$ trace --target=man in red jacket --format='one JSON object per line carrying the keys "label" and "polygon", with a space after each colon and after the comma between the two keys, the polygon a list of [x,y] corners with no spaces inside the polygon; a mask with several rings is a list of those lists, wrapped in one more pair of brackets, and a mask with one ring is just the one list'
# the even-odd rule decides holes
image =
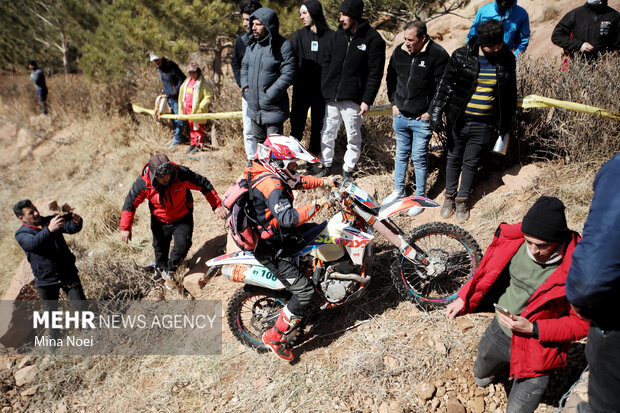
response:
{"label": "man in red jacket", "polygon": [[522,223],[511,225],[503,223],[499,227],[474,276],[458,293],[458,298],[447,307],[447,314],[450,319],[475,311],[491,311],[493,304],[497,304],[496,316],[483,335],[478,346],[478,356],[473,367],[477,386],[486,387],[508,366],[513,383],[506,412],[534,412],[548,384],[551,373],[566,366],[566,358],[570,343],[587,335],[589,324],[580,318],[571,308],[565,294],[565,282],[571,263],[573,251],[580,236],[567,228],[563,204],[558,198],[543,196],[537,200],[524,217]]}
{"label": "man in red jacket", "polygon": [[[205,197],[218,217],[224,219],[227,213],[217,193],[207,178],[195,173],[188,168],[171,162],[165,154],[157,154],[152,156],[144,167],[141,176],[137,178],[125,200],[121,216],[121,239],[126,243],[132,239],[132,226],[136,208],[147,198],[151,214],[151,226],[156,262],[156,271],[164,278],[166,287],[172,290],[176,285],[174,278],[177,269],[187,254],[192,243],[193,223],[193,198],[190,190],[200,191]],[[174,237],[174,246],[169,256],[170,243]]]}

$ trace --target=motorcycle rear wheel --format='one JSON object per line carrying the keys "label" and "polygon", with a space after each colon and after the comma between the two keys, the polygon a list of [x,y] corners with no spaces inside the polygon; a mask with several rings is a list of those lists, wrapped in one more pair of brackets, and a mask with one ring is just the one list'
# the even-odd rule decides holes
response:
{"label": "motorcycle rear wheel", "polygon": [[405,258],[399,250],[395,250],[395,257],[391,269],[392,280],[398,292],[406,299],[416,303],[424,309],[431,309],[444,306],[455,299],[459,290],[474,274],[480,262],[482,255],[480,248],[472,236],[462,228],[455,225],[439,222],[431,222],[415,228],[405,235],[405,239],[410,245],[414,243],[426,253],[429,260],[440,270],[434,275],[427,275],[422,266],[417,266]]}
{"label": "motorcycle rear wheel", "polygon": [[229,327],[234,336],[243,344],[249,347],[257,349],[260,352],[265,352],[269,349],[262,343],[262,334],[274,325],[282,308],[287,304],[290,295],[285,291],[276,291],[249,285],[245,285],[236,291],[229,301],[227,308],[227,319]]}

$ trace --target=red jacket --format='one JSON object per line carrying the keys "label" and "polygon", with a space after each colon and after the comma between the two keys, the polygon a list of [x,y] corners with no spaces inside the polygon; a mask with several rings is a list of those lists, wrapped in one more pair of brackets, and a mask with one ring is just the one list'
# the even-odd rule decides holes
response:
{"label": "red jacket", "polygon": [[222,205],[219,196],[207,178],[195,173],[185,166],[180,166],[175,164],[176,170],[171,179],[170,184],[165,187],[152,183],[149,174],[148,163],[143,169],[141,176],[137,178],[125,200],[121,216],[120,226],[121,230],[131,231],[136,208],[146,199],[148,199],[151,213],[156,219],[164,223],[171,223],[177,221],[193,210],[193,198],[190,190],[196,190],[201,192],[214,210]]}
{"label": "red jacket", "polygon": [[[587,336],[589,323],[581,319],[571,308],[565,293],[565,282],[572,260],[572,254],[580,237],[577,233],[572,232],[570,241],[560,265],[536,291],[528,301],[521,315],[531,322],[537,321],[539,333],[538,339],[512,333],[510,371],[511,377],[526,378],[547,375],[556,370],[566,366],[567,352],[571,342]],[[503,283],[507,286],[508,273],[505,269],[524,241],[524,235],[521,231],[521,224],[510,225],[505,223],[500,225],[475,274],[469,282],[463,286],[457,295],[466,303],[460,315],[476,311],[482,302],[488,304],[496,301],[506,288],[496,289],[491,288]]]}

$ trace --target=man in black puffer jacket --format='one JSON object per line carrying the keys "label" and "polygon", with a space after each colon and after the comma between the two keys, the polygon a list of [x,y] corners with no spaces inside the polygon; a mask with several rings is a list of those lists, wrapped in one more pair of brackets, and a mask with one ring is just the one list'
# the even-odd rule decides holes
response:
{"label": "man in black puffer jacket", "polygon": [[431,129],[438,130],[442,115],[445,111],[447,122],[448,148],[445,199],[441,212],[442,218],[446,219],[456,212],[457,223],[462,223],[468,220],[470,215],[468,203],[474,177],[484,151],[488,148],[498,134],[503,135],[510,130],[516,110],[516,68],[515,57],[503,41],[503,24],[497,20],[487,20],[480,24],[477,38],[472,38],[469,44],[456,50],[449,60],[431,106]]}
{"label": "man in black puffer jacket", "polygon": [[363,0],[344,0],[340,7],[340,26],[327,44],[328,48],[323,62],[322,81],[322,90],[326,103],[326,114],[321,135],[321,145],[323,170],[317,176],[328,176],[333,162],[335,142],[340,124],[344,121],[346,129],[348,145],[344,157],[343,172],[344,178],[350,178],[361,154],[361,145],[362,141],[361,130],[362,117],[370,108],[378,92],[383,75],[385,59],[385,42],[377,31],[371,27],[368,21],[362,18]]}
{"label": "man in black puffer jacket", "polygon": [[69,249],[63,237],[63,233],[72,234],[79,232],[82,228],[83,220],[79,215],[72,213],[62,216],[61,215],[41,217],[37,208],[27,199],[16,203],[12,209],[23,225],[15,232],[15,237],[19,245],[25,252],[32,269],[38,293],[42,301],[56,301],[59,297],[59,292],[61,288],[65,291],[70,300],[86,300],[75,264],[75,257]]}

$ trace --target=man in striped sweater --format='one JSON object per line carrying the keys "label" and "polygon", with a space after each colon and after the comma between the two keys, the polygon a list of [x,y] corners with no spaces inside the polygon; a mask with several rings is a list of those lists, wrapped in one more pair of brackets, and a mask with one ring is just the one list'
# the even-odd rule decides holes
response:
{"label": "man in striped sweater", "polygon": [[446,175],[445,201],[441,211],[442,218],[447,219],[456,212],[457,223],[463,223],[469,219],[469,200],[475,173],[480,163],[483,153],[490,147],[498,133],[502,135],[509,131],[516,111],[516,69],[515,58],[503,40],[503,24],[497,20],[488,20],[479,24],[478,37],[472,38],[467,45],[456,50],[449,60],[439,86],[431,104],[431,128],[437,132],[441,124],[442,115],[445,111],[447,121],[448,149]]}

